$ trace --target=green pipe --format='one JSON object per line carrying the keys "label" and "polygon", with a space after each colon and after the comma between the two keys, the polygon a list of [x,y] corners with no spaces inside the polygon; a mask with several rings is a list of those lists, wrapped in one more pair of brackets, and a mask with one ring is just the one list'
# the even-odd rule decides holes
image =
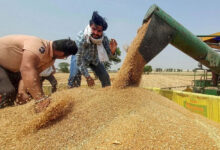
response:
{"label": "green pipe", "polygon": [[[161,34],[162,37],[157,36],[155,40],[159,42],[158,45],[164,42],[163,38],[170,43],[175,47],[183,52],[201,63],[212,70],[214,72],[220,74],[220,55],[205,43],[184,27],[165,12],[160,8],[156,5],[152,5],[144,17],[143,24],[151,19],[146,36],[139,51],[148,63],[151,58],[147,57],[148,54],[143,51],[144,47],[146,52],[146,47],[150,47],[143,44],[147,44],[149,45],[149,42],[147,43],[147,39],[149,39],[149,37],[147,37],[148,31],[150,35],[150,30],[155,30],[154,32],[158,31],[156,30],[161,30],[156,34]],[[167,45],[163,44],[163,48]],[[156,55],[160,52],[156,52],[158,53],[154,55]],[[153,41],[152,38],[151,41]],[[153,22],[155,23],[150,23]],[[153,24],[155,25],[150,25]],[[165,31],[168,30],[170,31]],[[157,33],[152,33],[155,34]],[[168,37],[169,39],[166,38]],[[152,48],[151,51],[153,50]]]}

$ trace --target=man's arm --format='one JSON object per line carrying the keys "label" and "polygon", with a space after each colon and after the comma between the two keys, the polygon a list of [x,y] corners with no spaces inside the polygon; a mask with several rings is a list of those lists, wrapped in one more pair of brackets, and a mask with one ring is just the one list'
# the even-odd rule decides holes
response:
{"label": "man's arm", "polygon": [[76,62],[78,67],[82,74],[83,75],[86,77],[90,76],[88,72],[88,70],[84,59],[85,49],[83,48],[86,41],[84,36],[82,32],[80,32],[77,37],[76,42],[78,49],[78,51],[76,55]]}
{"label": "man's arm", "polygon": [[30,51],[26,51],[28,50],[24,51],[21,65],[20,70],[22,78],[23,81],[25,86],[35,100],[42,99],[40,98],[44,97],[43,91],[40,85],[40,81],[39,74],[37,70],[37,67],[40,61],[40,58],[35,54]]}
{"label": "man's arm", "polygon": [[80,32],[80,33],[77,37],[76,41],[78,49],[78,51],[76,55],[76,62],[79,69],[82,74],[86,79],[88,86],[90,86],[90,87],[95,85],[95,82],[94,81],[89,74],[86,64],[85,59],[85,55],[84,57],[85,53],[84,45],[86,41],[86,40],[83,34],[83,32]]}
{"label": "man's arm", "polygon": [[90,76],[88,72],[87,66],[86,66],[83,58],[81,58],[83,57],[79,55],[78,57],[77,55],[77,65],[79,69],[83,76],[87,77]]}
{"label": "man's arm", "polygon": [[117,47],[117,43],[115,39],[111,39],[110,42],[107,36],[104,37],[103,45],[107,53],[109,58],[110,58],[114,57]]}
{"label": "man's arm", "polygon": [[40,79],[39,74],[37,70],[37,67],[40,61],[40,58],[35,54],[30,51],[26,50],[27,51],[24,51],[20,69],[21,74],[24,85],[35,100],[35,112],[39,113],[40,112],[46,109],[50,103],[50,98],[44,96],[44,94],[40,84]]}
{"label": "man's arm", "polygon": [[80,71],[84,76],[86,79],[87,83],[89,87],[96,85],[95,84],[94,80],[92,79],[88,72],[87,65],[86,67],[85,62],[83,58],[83,54],[82,49],[79,48],[78,54],[77,57],[77,65]]}

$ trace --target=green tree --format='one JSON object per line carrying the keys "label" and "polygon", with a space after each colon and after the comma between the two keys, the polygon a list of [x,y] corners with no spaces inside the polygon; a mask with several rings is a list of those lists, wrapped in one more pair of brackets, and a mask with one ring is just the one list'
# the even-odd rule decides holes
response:
{"label": "green tree", "polygon": [[182,69],[177,69],[177,72],[182,72]]}
{"label": "green tree", "polygon": [[68,66],[69,68],[69,63],[64,62],[60,62],[62,63],[59,63],[58,67],[59,65],[59,71],[65,73],[69,73],[69,69]]}
{"label": "green tree", "polygon": [[152,72],[152,66],[148,65],[147,64],[144,68],[144,73],[150,74],[148,73]]}
{"label": "green tree", "polygon": [[105,62],[104,65],[106,70],[109,70],[113,64],[116,64],[121,62],[120,55],[121,57],[121,51],[119,47],[117,47],[115,54],[113,56],[109,58],[109,62]]}
{"label": "green tree", "polygon": [[161,68],[156,68],[155,71],[158,72],[162,72],[164,70]]}

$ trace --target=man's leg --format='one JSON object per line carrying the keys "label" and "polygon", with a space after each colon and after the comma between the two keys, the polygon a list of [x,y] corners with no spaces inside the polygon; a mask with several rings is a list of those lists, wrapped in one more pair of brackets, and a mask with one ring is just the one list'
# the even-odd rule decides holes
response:
{"label": "man's leg", "polygon": [[82,75],[80,71],[78,69],[78,71],[74,79],[73,84],[74,87],[78,87],[81,86],[81,75]]}
{"label": "man's leg", "polygon": [[49,75],[51,76],[46,77],[46,78],[50,83],[52,87],[52,93],[56,92],[57,88],[57,81],[53,74]]}
{"label": "man's leg", "polygon": [[76,62],[76,56],[74,55],[72,55],[71,60],[70,69],[70,73],[68,81],[68,85],[69,87],[73,87],[73,86],[74,82],[73,84],[75,76],[77,75],[78,69]]}
{"label": "man's leg", "polygon": [[4,108],[2,107],[13,105],[15,100],[16,100],[16,97],[18,89],[18,85],[21,78],[20,73],[14,73],[6,70],[2,67],[0,65],[0,96],[1,94],[0,103],[0,108]]}
{"label": "man's leg", "polygon": [[78,69],[77,72],[77,73],[69,79],[68,87],[71,88],[77,87],[81,86],[81,73]]}
{"label": "man's leg", "polygon": [[44,76],[40,77],[40,85],[42,89],[43,87],[43,83],[46,78],[47,77],[42,77]]}
{"label": "man's leg", "polygon": [[105,66],[101,63],[100,63],[96,66],[94,65],[90,65],[91,69],[95,72],[101,82],[102,86],[103,87],[110,86],[111,85],[110,80],[109,74],[108,73],[104,67]]}
{"label": "man's leg", "polygon": [[76,56],[73,55],[71,58],[70,74],[68,81],[68,86],[69,88],[78,87],[81,85],[81,73],[78,68],[76,62]]}

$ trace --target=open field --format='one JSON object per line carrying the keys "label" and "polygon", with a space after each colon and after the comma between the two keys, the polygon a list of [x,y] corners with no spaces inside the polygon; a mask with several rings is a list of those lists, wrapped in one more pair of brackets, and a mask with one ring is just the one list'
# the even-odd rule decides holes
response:
{"label": "open field", "polygon": [[[140,83],[140,87],[154,87],[163,88],[172,87],[185,86],[192,85],[192,81],[194,78],[193,73],[191,72],[186,73],[186,72],[181,73],[183,74],[179,73],[157,73],[153,73],[148,75],[143,73],[142,78]],[[68,73],[56,73],[55,76],[58,82],[58,85],[62,85],[60,89],[58,90],[66,89],[66,87],[69,75]],[[110,77],[112,82],[113,82],[115,78],[117,73],[110,73]],[[85,87],[83,86],[87,87],[87,84],[84,77],[82,77],[82,86]],[[97,79],[95,80],[96,86],[97,87],[101,87],[100,81]],[[49,82],[45,81],[44,85],[49,85]],[[181,89],[183,88],[178,88]]]}
{"label": "open field", "polygon": [[146,74],[142,76],[142,79],[140,85],[142,87],[152,87],[165,88],[172,87],[187,86],[192,85],[192,81],[194,78],[193,76],[183,75],[175,75],[169,74],[171,75],[154,74],[146,75]]}

